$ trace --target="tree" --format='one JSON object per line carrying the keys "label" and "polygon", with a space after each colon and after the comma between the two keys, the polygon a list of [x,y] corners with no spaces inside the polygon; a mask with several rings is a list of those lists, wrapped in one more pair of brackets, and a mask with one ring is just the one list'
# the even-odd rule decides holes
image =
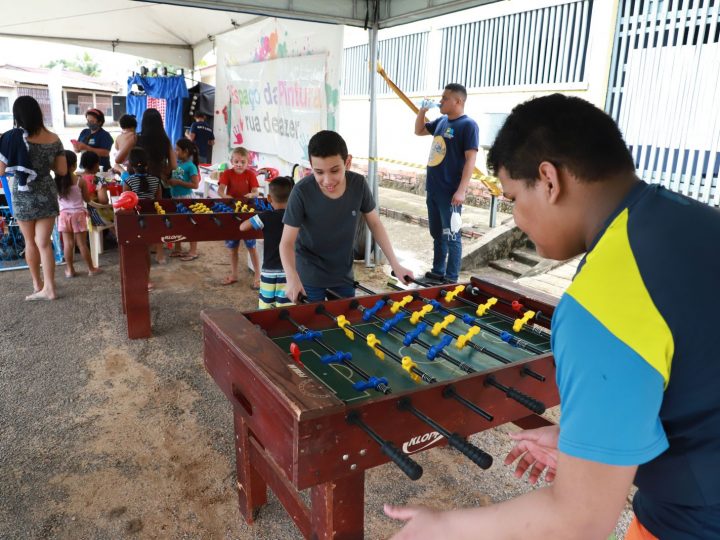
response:
{"label": "tree", "polygon": [[52,68],[58,65],[62,66],[65,70],[77,72],[93,77],[99,76],[101,73],[100,65],[94,61],[88,52],[85,52],[81,55],[77,55],[74,60],[62,59],[54,60],[45,65],[44,67]]}

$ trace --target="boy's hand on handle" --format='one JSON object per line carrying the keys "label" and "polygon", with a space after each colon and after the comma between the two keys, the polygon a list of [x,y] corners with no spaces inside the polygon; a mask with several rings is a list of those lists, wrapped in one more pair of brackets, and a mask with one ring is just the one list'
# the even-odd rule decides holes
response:
{"label": "boy's hand on handle", "polygon": [[409,269],[399,264],[397,264],[392,267],[394,274],[402,283],[406,285],[412,282],[411,280],[406,278],[414,278],[413,272]]}
{"label": "boy's hand on handle", "polygon": [[516,441],[515,445],[505,458],[504,465],[511,465],[518,459],[515,469],[515,476],[520,479],[526,471],[529,471],[528,481],[532,484],[536,484],[541,475],[545,471],[545,480],[550,483],[555,479],[558,455],[559,426],[555,425],[510,434],[511,438]]}
{"label": "boy's hand on handle", "polygon": [[292,276],[288,274],[286,277],[286,286],[285,288],[286,296],[290,301],[294,303],[299,303],[300,296],[308,296],[302,285],[298,275]]}

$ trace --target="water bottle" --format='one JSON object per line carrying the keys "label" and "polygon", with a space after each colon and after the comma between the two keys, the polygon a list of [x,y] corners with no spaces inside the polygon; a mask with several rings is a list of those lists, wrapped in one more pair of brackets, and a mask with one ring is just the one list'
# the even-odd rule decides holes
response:
{"label": "water bottle", "polygon": [[436,107],[440,108],[440,104],[429,99],[425,98],[420,102],[419,106],[420,108],[424,108],[431,109]]}

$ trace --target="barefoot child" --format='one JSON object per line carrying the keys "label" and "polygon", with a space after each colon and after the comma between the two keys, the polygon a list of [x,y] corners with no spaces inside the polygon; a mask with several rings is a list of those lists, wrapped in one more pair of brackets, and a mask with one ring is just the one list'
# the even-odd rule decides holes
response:
{"label": "barefoot child", "polygon": [[[238,200],[250,199],[258,196],[259,186],[255,173],[248,168],[249,155],[246,149],[241,146],[233,150],[231,154],[231,162],[232,168],[226,170],[220,175],[218,192],[221,197],[231,197]],[[230,250],[231,273],[223,280],[222,285],[229,285],[238,282],[238,254],[239,240],[228,240],[224,243]],[[260,290],[260,265],[256,247],[256,240],[245,240],[245,245],[252,261],[254,273],[253,289]]]}
{"label": "barefoot child", "polygon": [[87,213],[85,205],[90,199],[86,183],[78,178],[75,173],[77,165],[77,157],[74,152],[65,150],[68,170],[66,175],[56,177],[60,213],[58,221],[58,230],[62,235],[64,250],[64,255],[66,264],[65,277],[70,278],[75,277],[74,260],[75,245],[77,245],[88,269],[88,276],[98,275],[102,271],[93,265],[87,242]]}
{"label": "barefoot child", "polygon": [[280,242],[283,232],[283,219],[287,202],[294,184],[293,180],[287,177],[277,177],[269,185],[268,201],[273,206],[273,210],[264,211],[241,223],[240,230],[247,231],[254,229],[263,231],[264,246],[258,308],[267,309],[290,303],[285,293],[286,276],[283,269],[279,250]]}

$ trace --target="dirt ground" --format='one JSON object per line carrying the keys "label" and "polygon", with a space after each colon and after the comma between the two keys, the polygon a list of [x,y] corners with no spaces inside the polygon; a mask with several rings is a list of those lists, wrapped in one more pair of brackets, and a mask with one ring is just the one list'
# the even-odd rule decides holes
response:
{"label": "dirt ground", "polygon": [[[63,279],[63,268],[57,268],[59,299],[53,302],[23,302],[31,284],[28,271],[0,272],[0,298],[4,307],[0,335],[0,538],[114,539],[118,538],[289,539],[301,536],[273,494],[252,528],[241,519],[236,500],[232,419],[229,404],[202,366],[201,308],[231,306],[241,310],[253,309],[257,302],[249,273],[243,273],[240,282],[229,287],[219,285],[229,266],[221,243],[202,243],[200,258],[189,263],[169,258],[169,265],[151,267],[156,289],[151,295],[153,338],[128,341],[120,305],[117,249],[101,255],[102,276]],[[489,504],[509,498],[529,489],[500,464],[509,447],[505,426],[473,436],[473,441],[496,457],[496,465],[484,473],[451,449],[433,449],[417,456],[426,473],[418,482],[410,482],[395,466],[381,466],[366,473],[366,538],[386,538],[400,526],[382,514],[382,502],[422,504],[443,508]],[[355,276],[365,285],[381,291],[387,279],[381,268],[367,269],[358,263]],[[626,514],[617,532],[623,533],[627,520]]]}

